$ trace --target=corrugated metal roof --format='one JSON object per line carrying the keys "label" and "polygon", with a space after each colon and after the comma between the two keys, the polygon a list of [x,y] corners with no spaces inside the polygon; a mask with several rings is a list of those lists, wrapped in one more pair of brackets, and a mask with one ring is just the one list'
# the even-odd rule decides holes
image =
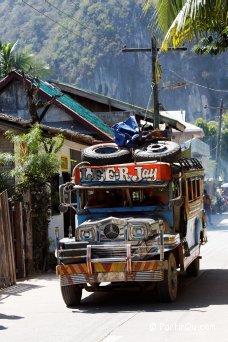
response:
{"label": "corrugated metal roof", "polygon": [[[142,117],[143,120],[145,117],[153,121],[154,115],[152,108],[148,110],[144,108],[124,102],[120,100],[114,99],[110,97],[87,90],[75,87],[76,86],[69,85],[65,83],[54,81],[49,81],[57,85],[64,91],[91,99],[120,109],[124,111],[134,111],[134,113]],[[177,119],[168,114],[169,113],[164,111],[160,113],[160,122],[164,122],[172,127],[178,129],[176,130],[184,131],[185,127],[185,124]],[[112,112],[109,113],[112,114]]]}
{"label": "corrugated metal roof", "polygon": [[[77,113],[82,117],[100,129],[104,132],[110,135],[114,135],[111,129],[106,125],[105,124],[103,120],[97,116],[91,111],[85,108],[75,100],[73,99],[69,96],[63,93],[58,87],[54,86],[48,82],[40,81],[40,89],[42,90],[50,96],[61,95],[61,97],[57,98],[57,101]],[[36,81],[34,84],[37,85]]]}

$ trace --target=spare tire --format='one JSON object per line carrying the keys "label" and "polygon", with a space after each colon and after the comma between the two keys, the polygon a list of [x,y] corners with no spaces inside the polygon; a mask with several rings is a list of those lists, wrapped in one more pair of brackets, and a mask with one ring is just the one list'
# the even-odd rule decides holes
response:
{"label": "spare tire", "polygon": [[154,160],[166,162],[172,162],[178,160],[179,156],[180,156],[181,148],[177,143],[170,141],[158,141],[156,142],[150,143],[145,145],[139,149],[135,149],[134,154],[134,161],[152,161]]}
{"label": "spare tire", "polygon": [[130,149],[123,147],[119,147],[117,144],[113,143],[102,143],[104,144],[99,144],[95,145],[85,148],[82,152],[82,159],[83,161],[87,161],[92,165],[106,165],[123,163],[127,163],[132,161],[132,158]]}

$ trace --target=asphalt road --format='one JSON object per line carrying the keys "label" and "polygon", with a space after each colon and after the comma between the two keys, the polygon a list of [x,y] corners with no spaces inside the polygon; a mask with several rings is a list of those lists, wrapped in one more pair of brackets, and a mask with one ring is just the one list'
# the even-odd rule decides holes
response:
{"label": "asphalt road", "polygon": [[212,217],[214,225],[208,228],[208,243],[202,247],[201,271],[199,277],[193,279],[182,275],[179,279],[178,297],[176,302],[171,304],[158,303],[154,291],[143,291],[125,288],[111,292],[99,293],[92,294],[84,292],[80,309],[74,308],[66,308],[61,298],[58,278],[53,274],[47,274],[38,276],[32,279],[20,282],[13,286],[0,292],[0,342],[50,342],[54,341],[69,342],[91,341],[96,342],[161,341],[185,341],[216,342],[228,341],[228,213],[220,215],[216,215]]}

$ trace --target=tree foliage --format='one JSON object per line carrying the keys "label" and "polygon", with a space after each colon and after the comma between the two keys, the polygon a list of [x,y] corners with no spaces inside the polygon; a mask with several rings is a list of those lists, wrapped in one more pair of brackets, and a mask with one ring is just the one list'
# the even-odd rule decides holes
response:
{"label": "tree foliage", "polygon": [[[215,55],[227,51],[228,45],[228,15],[227,17],[228,6],[227,1],[221,0],[158,0],[155,5],[156,9],[156,17],[155,26],[161,29],[165,36],[162,45],[162,49],[167,50],[170,43],[174,48],[185,42],[190,42],[196,39],[198,43],[194,48],[195,52],[201,54],[205,54],[209,53]],[[144,9],[145,11],[154,4],[154,0],[147,0]]]}
{"label": "tree foliage", "polygon": [[48,65],[42,61],[34,57],[34,55],[26,50],[22,51],[16,51],[17,47],[17,42],[12,41],[8,43],[0,41],[0,78],[3,78],[13,70],[19,70],[25,73],[29,73],[31,75],[43,77],[43,76],[47,76],[50,70]]}
{"label": "tree foliage", "polygon": [[[13,41],[18,40],[21,46],[34,52],[35,56],[41,60],[45,60],[50,65],[53,77],[71,84],[78,84],[83,77],[91,77],[96,66],[109,54],[113,56],[121,54],[122,47],[126,44],[130,44],[135,37],[140,39],[142,34],[138,29],[138,25],[146,27],[149,22],[142,14],[142,4],[144,0],[80,0],[71,1],[53,0],[41,2],[33,0],[27,2],[33,6],[35,10],[20,1],[16,1],[2,0],[0,4],[0,17],[2,21],[8,21],[7,29],[5,26],[0,27],[0,36],[6,41]],[[11,14],[9,18],[7,12]]]}
{"label": "tree foliage", "polygon": [[[203,129],[204,133],[203,141],[209,145],[210,149],[211,158],[215,161],[216,159],[216,153],[218,145],[218,123],[215,121],[211,121],[207,122],[207,121],[201,118],[200,118],[195,121],[195,125]],[[223,115],[222,122],[221,143],[221,158],[220,162],[221,164],[221,169],[224,175],[225,180],[228,180],[228,172],[227,168],[228,158],[228,130],[227,125],[228,117],[228,113],[227,113]]]}
{"label": "tree foliage", "polygon": [[52,177],[59,173],[60,163],[56,154],[62,146],[64,141],[63,137],[59,135],[55,137],[45,137],[39,124],[35,124],[28,133],[18,135],[11,131],[6,132],[6,137],[14,144],[15,150],[14,155],[7,153],[0,154],[0,160],[5,165],[14,163],[14,166],[9,174],[16,179],[16,196],[22,198],[29,192],[31,196],[31,207],[32,211],[27,214],[31,216],[32,224],[33,246],[33,260],[35,270],[44,270],[45,261],[48,254],[48,225],[49,215],[48,211],[51,201],[51,185]]}
{"label": "tree foliage", "polygon": [[[6,132],[6,136],[10,141],[14,143],[15,149],[14,155],[6,154],[1,154],[10,162],[14,162],[15,166],[11,172],[11,176],[16,177],[17,181],[17,186],[22,189],[33,189],[35,183],[45,184],[51,180],[52,176],[59,172],[59,161],[56,153],[59,151],[63,144],[63,137],[60,135],[51,138],[43,136],[41,127],[37,124],[35,124],[28,133],[18,135],[11,131]],[[52,151],[49,150],[52,145]]]}

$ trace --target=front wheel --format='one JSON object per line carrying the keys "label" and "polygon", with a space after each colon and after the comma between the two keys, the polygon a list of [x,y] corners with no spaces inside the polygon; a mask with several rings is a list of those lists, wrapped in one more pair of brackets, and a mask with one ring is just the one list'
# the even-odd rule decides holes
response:
{"label": "front wheel", "polygon": [[158,282],[158,292],[160,301],[165,302],[174,302],[177,296],[177,288],[178,284],[177,279],[177,269],[176,260],[174,255],[171,251],[169,254],[168,261],[168,268],[169,269],[164,272],[164,279],[162,282]]}
{"label": "front wheel", "polygon": [[75,306],[80,304],[82,295],[82,288],[77,285],[68,285],[66,286],[61,286],[61,291],[62,297],[67,307],[68,306]]}

